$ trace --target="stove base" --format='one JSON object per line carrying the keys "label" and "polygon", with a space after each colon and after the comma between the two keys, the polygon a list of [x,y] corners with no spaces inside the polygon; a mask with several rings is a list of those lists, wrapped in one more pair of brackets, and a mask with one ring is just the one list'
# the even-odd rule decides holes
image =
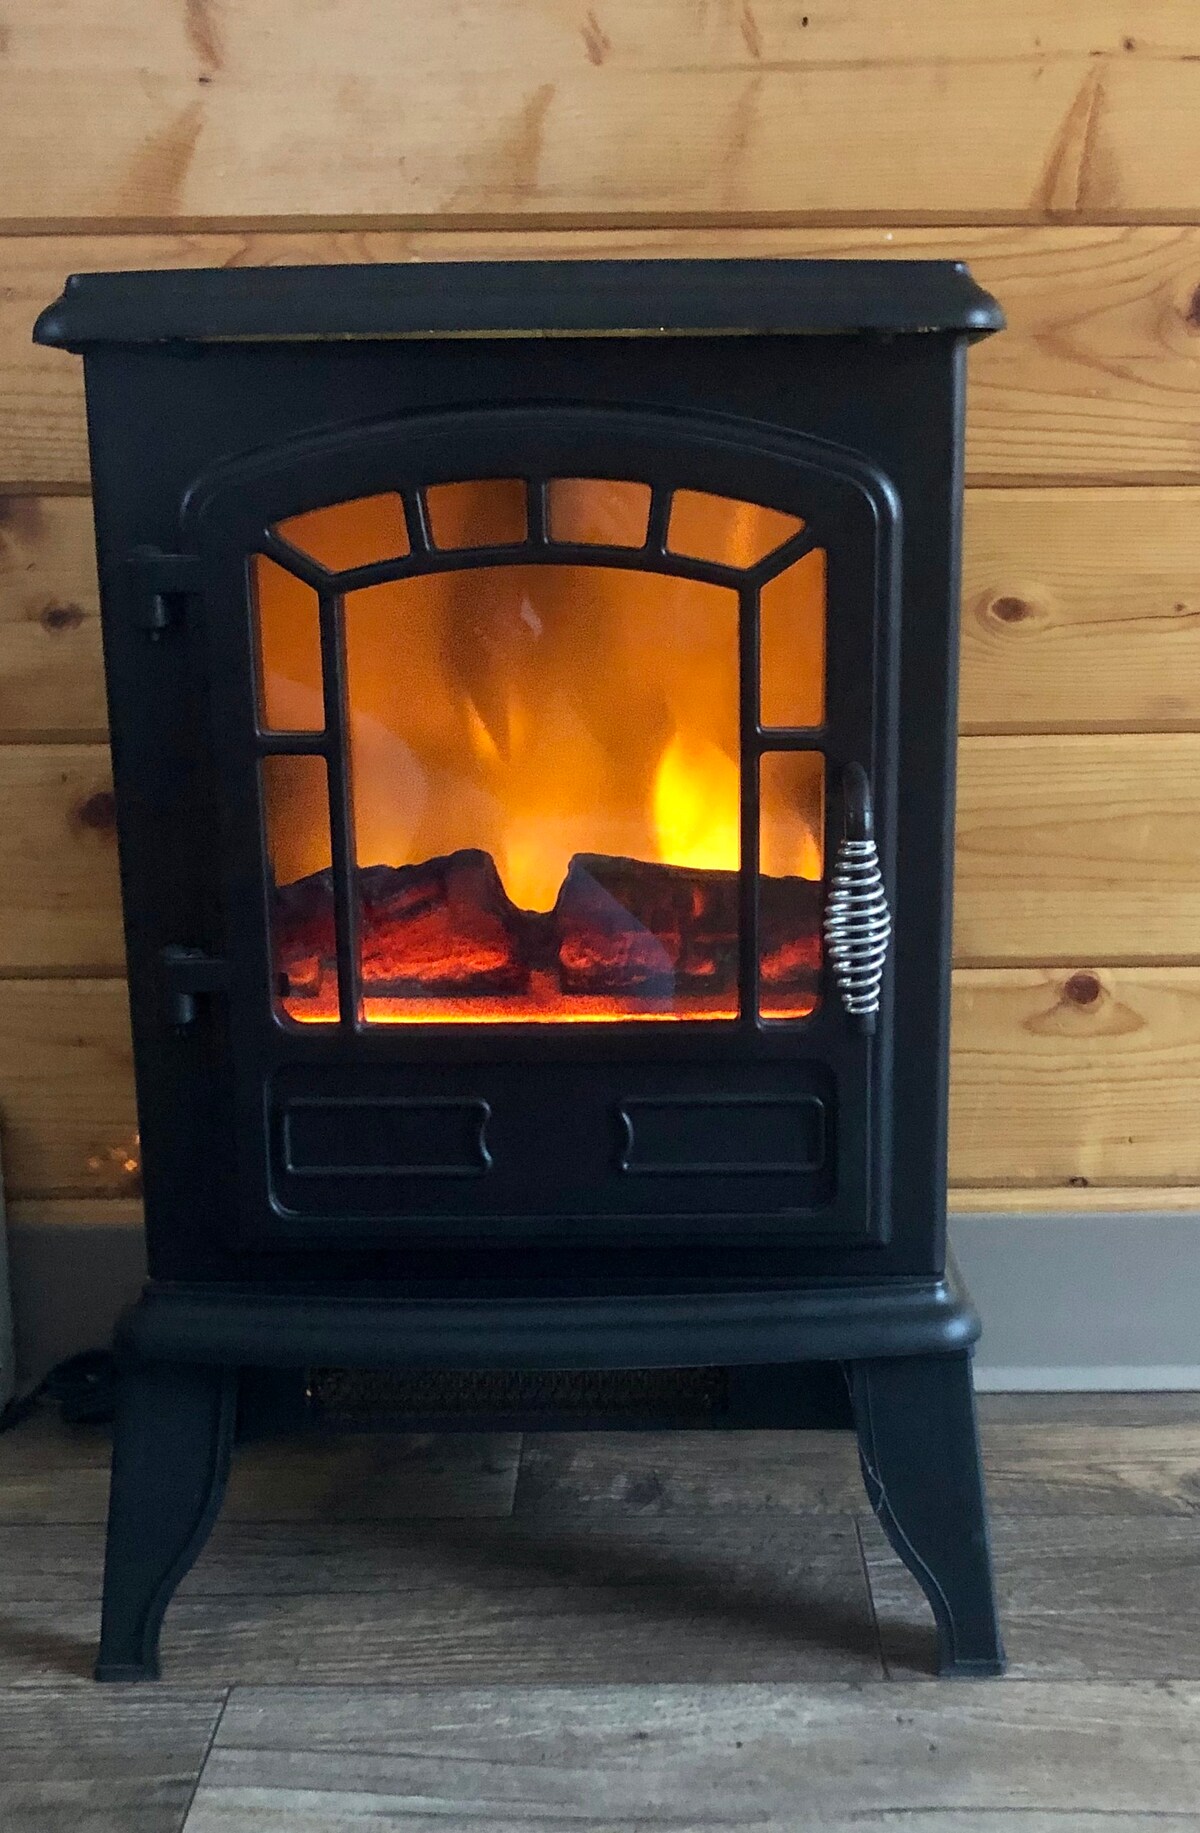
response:
{"label": "stove base", "polygon": [[892,1545],[921,1585],[934,1611],[942,1675],[999,1674],[1004,1664],[993,1586],[970,1357],[979,1322],[952,1274],[947,1280],[640,1293],[384,1296],[349,1293],[331,1297],[151,1288],[118,1329],[122,1374],[115,1434],[98,1681],[156,1678],[160,1622],[177,1585],[198,1555],[220,1508],[233,1446],[239,1371],[330,1364],[352,1367],[447,1369],[586,1369],[747,1366],[807,1362],[840,1362],[848,1379],[867,1495]]}

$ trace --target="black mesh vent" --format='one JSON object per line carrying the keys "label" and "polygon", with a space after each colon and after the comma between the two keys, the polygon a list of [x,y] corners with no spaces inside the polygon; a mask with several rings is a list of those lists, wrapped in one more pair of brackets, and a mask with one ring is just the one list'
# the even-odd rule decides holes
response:
{"label": "black mesh vent", "polygon": [[548,1416],[579,1419],[656,1418],[707,1421],[727,1409],[728,1377],[724,1369],[669,1369],[598,1371],[389,1371],[315,1367],[308,1372],[307,1392],[315,1417],[328,1426],[385,1426],[392,1422],[495,1416]]}

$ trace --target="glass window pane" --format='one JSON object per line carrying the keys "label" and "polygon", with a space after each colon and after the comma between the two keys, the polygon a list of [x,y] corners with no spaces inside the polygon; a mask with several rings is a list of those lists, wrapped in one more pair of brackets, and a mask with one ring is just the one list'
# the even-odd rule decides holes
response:
{"label": "glass window pane", "polygon": [[402,501],[398,495],[389,493],[337,503],[279,521],[275,530],[284,540],[333,572],[402,557],[410,551]]}
{"label": "glass window pane", "polygon": [[760,596],[761,618],[761,722],[766,728],[815,727],[823,723],[825,710],[826,635],[826,552],[815,548],[763,587]]}
{"label": "glass window pane", "polygon": [[365,1010],[368,1020],[560,1021],[650,1018],[731,1018],[737,1012],[738,716],[737,598],[726,589],[652,573],[553,565],[482,568],[403,580],[347,595],[345,616]]}
{"label": "glass window pane", "polygon": [[819,1003],[823,945],[821,926],[823,894],[825,802],[825,759],[818,753],[768,753],[761,758],[760,793],[760,1009],[763,1019],[799,1019],[811,1014]]}
{"label": "glass window pane", "polygon": [[271,931],[276,1010],[297,1022],[332,1022],[339,1018],[327,772],[324,758],[308,756],[273,756],[262,759],[262,788],[268,852],[272,876]]}
{"label": "glass window pane", "polygon": [[673,496],[668,529],[668,547],[672,553],[742,569],[751,567],[784,542],[804,530],[802,519],[763,506],[700,492],[677,490]]}
{"label": "glass window pane", "polygon": [[260,728],[272,731],[320,731],[324,726],[318,596],[310,587],[264,556],[256,555],[251,559],[251,585],[258,641],[258,692]]}
{"label": "glass window pane", "polygon": [[526,485],[519,479],[487,479],[432,486],[424,492],[432,542],[440,549],[457,549],[520,544],[527,538]]}
{"label": "glass window pane", "polygon": [[649,485],[626,480],[580,479],[554,479],[548,485],[548,532],[554,542],[593,544],[635,548],[645,545],[652,492]]}

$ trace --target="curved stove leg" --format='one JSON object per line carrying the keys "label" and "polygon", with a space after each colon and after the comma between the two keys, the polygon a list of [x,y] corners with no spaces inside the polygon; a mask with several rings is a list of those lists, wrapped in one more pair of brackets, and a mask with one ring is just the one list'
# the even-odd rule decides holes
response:
{"label": "curved stove leg", "polygon": [[932,1607],[939,1640],[939,1671],[944,1675],[988,1675],[1002,1673],[1005,1660],[997,1617],[970,1358],[964,1353],[855,1361],[849,1367],[860,1456],[868,1498],[893,1548],[921,1585]]}
{"label": "curved stove leg", "polygon": [[168,1602],[205,1543],[224,1494],[233,1436],[237,1381],[235,1371],[187,1365],[133,1362],[122,1371],[116,1417],[106,1553],[101,1639],[95,1678],[105,1681],[158,1678],[158,1632]]}

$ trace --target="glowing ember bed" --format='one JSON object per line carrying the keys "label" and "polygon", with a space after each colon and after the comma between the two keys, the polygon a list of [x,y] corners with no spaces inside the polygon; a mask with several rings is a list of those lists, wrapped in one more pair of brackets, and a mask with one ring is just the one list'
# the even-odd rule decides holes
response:
{"label": "glowing ember bed", "polygon": [[969,1369],[976,1318],[946,1267],[944,1177],[957,573],[965,345],[1001,323],[996,306],[955,263],[676,261],[245,270],[78,276],[38,323],[39,339],[85,353],[151,1281],[126,1323],[100,1671],[107,1678],[151,1673],[162,1609],[216,1512],[234,1431],[324,1423],[463,1423],[854,1424],[879,1518],[931,1594],[945,1669],[992,1672],[1000,1663]]}

